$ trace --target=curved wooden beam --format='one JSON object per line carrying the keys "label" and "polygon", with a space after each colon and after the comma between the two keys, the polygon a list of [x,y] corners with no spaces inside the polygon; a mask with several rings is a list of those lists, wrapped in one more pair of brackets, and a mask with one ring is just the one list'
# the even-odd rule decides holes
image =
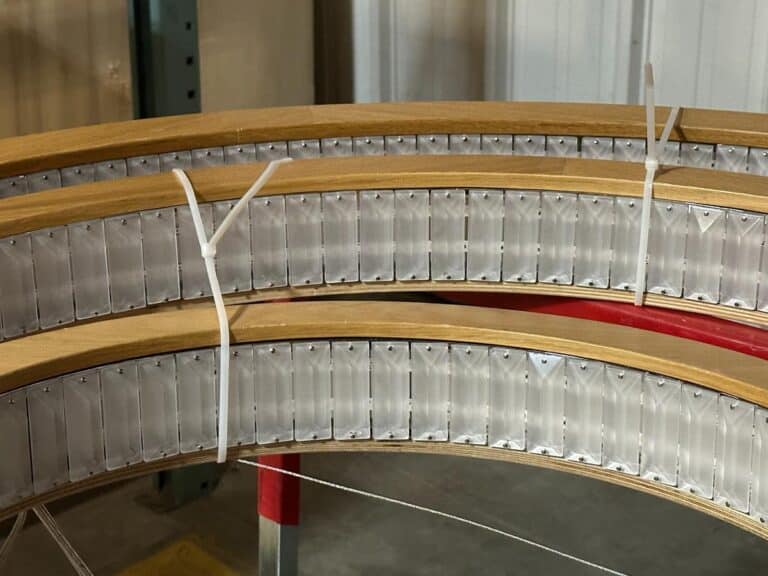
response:
{"label": "curved wooden beam", "polygon": [[[641,164],[610,161],[567,158],[481,156],[403,156],[361,157],[297,161],[282,166],[259,195],[307,193],[324,191],[408,188],[493,188],[547,190],[641,197],[645,170]],[[186,204],[185,193],[172,173],[154,175],[81,185],[9,198],[0,202],[0,238],[39,229],[96,218]],[[665,200],[688,202],[768,213],[768,193],[762,176],[681,167],[660,169],[654,184],[654,197]],[[265,162],[188,171],[200,203],[239,198],[265,169]]]}
{"label": "curved wooden beam", "polygon": [[[575,104],[516,102],[415,102],[293,107],[233,111],[170,117],[106,124],[0,140],[0,177],[105,160],[184,149],[278,140],[370,135],[433,133],[463,133],[581,135],[645,138],[645,110],[640,106],[597,104]],[[692,109],[681,109],[671,140],[768,147],[768,118],[761,114]],[[656,133],[658,138],[669,112],[669,108],[657,108],[656,113]]]}
{"label": "curved wooden beam", "polygon": [[[413,303],[322,301],[229,306],[232,344],[295,339],[328,338],[401,338],[466,342],[540,350],[598,360],[685,380],[768,408],[768,363],[755,357],[692,341],[616,325],[540,314],[475,307]],[[87,368],[150,355],[214,346],[219,342],[218,324],[213,306],[207,305],[187,309],[132,316],[80,325],[0,343],[0,393],[53,377]]]}
{"label": "curved wooden beam", "polygon": [[[575,474],[649,494],[704,513],[768,540],[768,525],[756,522],[747,515],[659,483],[653,483],[608,469],[544,455],[486,447],[449,443],[373,441],[330,441],[292,442],[279,445],[229,448],[228,460],[273,454],[360,453],[364,452],[385,453],[409,453],[458,456],[506,462],[549,469],[571,474]],[[98,487],[155,472],[197,464],[216,461],[216,450],[207,450],[202,452],[187,454],[95,475],[79,482],[66,484],[44,494],[28,498],[0,511],[0,520],[10,517],[25,509]]]}

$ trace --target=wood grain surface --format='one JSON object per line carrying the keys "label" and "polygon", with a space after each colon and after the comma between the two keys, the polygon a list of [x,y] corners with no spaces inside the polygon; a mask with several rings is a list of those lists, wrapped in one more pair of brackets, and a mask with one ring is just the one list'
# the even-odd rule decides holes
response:
{"label": "wood grain surface", "polygon": [[[103,160],[194,148],[266,141],[344,136],[433,133],[458,133],[584,135],[645,138],[645,112],[642,106],[601,104],[571,104],[524,102],[413,102],[286,107],[206,113],[98,125],[0,140],[0,177]],[[683,108],[671,135],[672,140],[768,147],[768,115]],[[656,110],[656,136],[660,136],[670,108],[660,107]]]}
{"label": "wood grain surface", "polygon": [[[281,166],[259,195],[304,193],[343,190],[462,187],[549,190],[641,197],[645,172],[643,164],[600,160],[541,157],[461,156],[389,156],[299,160]],[[8,198],[0,201],[0,238],[38,229],[102,217],[186,204],[186,198],[182,188],[172,173],[154,175],[87,184]],[[688,202],[768,213],[768,187],[761,176],[683,167],[662,169],[657,176],[654,187],[655,198],[666,200]],[[199,202],[240,198],[264,170],[266,163],[253,163],[188,171]]]}
{"label": "wood grain surface", "polygon": [[[543,314],[465,306],[398,302],[352,301],[319,301],[241,305],[227,307],[233,344],[253,342],[315,338],[393,338],[450,341],[517,347],[588,358],[677,378],[768,407],[768,361],[698,342],[617,325]],[[218,345],[219,340],[218,325],[214,307],[210,304],[101,321],[41,333],[0,343],[0,393],[55,376],[127,359]]]}

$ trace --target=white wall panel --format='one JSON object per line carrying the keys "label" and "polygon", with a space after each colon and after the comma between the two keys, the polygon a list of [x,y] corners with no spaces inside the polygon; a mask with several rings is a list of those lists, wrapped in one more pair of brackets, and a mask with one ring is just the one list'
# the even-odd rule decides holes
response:
{"label": "white wall panel", "polygon": [[654,63],[658,103],[760,111],[768,109],[768,15],[766,0],[383,0],[353,0],[354,88],[356,101],[454,99],[492,99],[642,103],[643,63],[648,58]]}

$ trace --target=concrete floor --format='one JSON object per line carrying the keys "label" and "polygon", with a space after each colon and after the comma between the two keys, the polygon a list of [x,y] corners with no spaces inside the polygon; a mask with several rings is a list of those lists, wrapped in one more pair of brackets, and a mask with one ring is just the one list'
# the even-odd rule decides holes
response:
{"label": "concrete floor", "polygon": [[[768,543],[702,514],[653,497],[589,479],[512,464],[437,456],[362,454],[304,455],[302,465],[305,473],[454,513],[521,535],[634,576],[667,574],[707,576],[768,574]],[[496,535],[419,512],[306,483],[302,487],[302,519],[299,562],[301,575],[404,574],[424,575],[495,574],[597,575],[601,573]],[[150,478],[143,478],[82,498],[76,498],[49,506],[62,528],[97,576],[116,574],[181,538],[190,538],[238,574],[254,575],[257,563],[256,469],[232,465],[214,493],[168,513],[157,509]],[[70,575],[72,570],[38,523],[29,523],[2,570],[3,576]],[[183,572],[167,569],[151,573],[166,576],[192,573],[188,567]]]}

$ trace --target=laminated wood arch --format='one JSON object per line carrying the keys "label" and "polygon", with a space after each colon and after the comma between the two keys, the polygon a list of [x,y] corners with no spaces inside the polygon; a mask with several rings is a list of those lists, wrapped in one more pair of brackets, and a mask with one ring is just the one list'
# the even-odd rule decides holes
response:
{"label": "laminated wood arch", "polygon": [[[654,494],[708,513],[764,537],[768,494],[768,390],[765,382],[766,362],[711,346],[618,326],[534,314],[453,306],[383,302],[324,302],[230,306],[237,397],[232,408],[233,444],[230,457],[276,452],[384,450],[446,453],[508,460],[582,474]],[[82,325],[0,344],[1,421],[7,464],[2,471],[2,515],[85,488],[149,471],[214,459],[215,419],[213,356],[218,333],[215,314],[209,305]],[[147,395],[160,400],[158,388],[171,383],[179,401],[147,405]],[[278,397],[282,390],[291,401],[289,409]],[[42,443],[63,436],[67,442]]]}

